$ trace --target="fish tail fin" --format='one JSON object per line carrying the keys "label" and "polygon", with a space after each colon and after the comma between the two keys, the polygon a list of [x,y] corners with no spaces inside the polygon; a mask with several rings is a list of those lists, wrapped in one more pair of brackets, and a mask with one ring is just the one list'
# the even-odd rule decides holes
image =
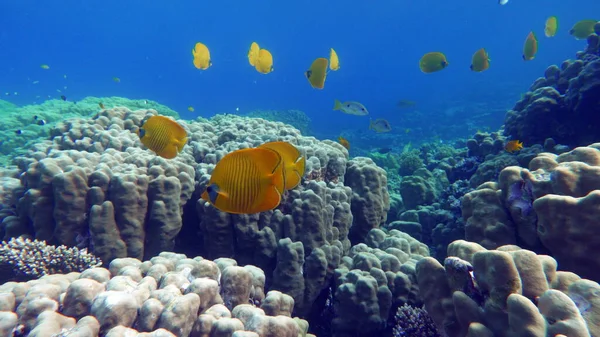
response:
{"label": "fish tail fin", "polygon": [[334,105],[333,109],[334,111],[337,110],[341,110],[342,104],[339,100],[335,99],[334,101]]}

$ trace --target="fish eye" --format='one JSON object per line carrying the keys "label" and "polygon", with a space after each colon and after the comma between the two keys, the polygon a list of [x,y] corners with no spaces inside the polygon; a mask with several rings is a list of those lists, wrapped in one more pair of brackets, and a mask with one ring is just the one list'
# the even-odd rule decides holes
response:
{"label": "fish eye", "polygon": [[213,185],[208,185],[210,186],[207,186],[206,190],[209,194],[210,193],[214,191],[214,189]]}
{"label": "fish eye", "polygon": [[365,109],[363,108],[360,109],[363,111],[365,111]]}

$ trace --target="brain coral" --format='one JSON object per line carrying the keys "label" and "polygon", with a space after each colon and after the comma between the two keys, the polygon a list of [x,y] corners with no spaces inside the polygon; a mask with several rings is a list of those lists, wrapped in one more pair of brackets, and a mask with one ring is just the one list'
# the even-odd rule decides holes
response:
{"label": "brain coral", "polygon": [[[384,222],[390,206],[385,172],[365,157],[348,160],[348,151],[336,142],[302,136],[298,130],[282,123],[230,115],[189,122],[179,121],[189,133],[189,144],[174,160],[166,160],[143,148],[135,132],[147,117],[158,113],[151,109],[132,111],[122,106],[101,111],[91,118],[73,118],[51,128],[49,139],[34,144],[27,155],[15,159],[16,169],[6,171],[2,189],[9,191],[14,202],[9,212],[2,212],[0,231],[4,239],[21,236],[45,240],[51,244],[85,247],[107,263],[117,258],[149,259],[163,251],[177,250],[210,258],[232,257],[244,264],[254,264],[265,270],[268,286],[295,294],[297,312],[309,310],[313,301],[329,284],[342,256],[350,247],[349,235],[352,227],[358,229],[355,234],[358,239]],[[280,206],[272,211],[248,215],[234,215],[221,212],[199,198],[218,160],[233,150],[257,146],[272,140],[285,140],[297,146],[306,158],[306,171],[300,186],[286,193]]]}

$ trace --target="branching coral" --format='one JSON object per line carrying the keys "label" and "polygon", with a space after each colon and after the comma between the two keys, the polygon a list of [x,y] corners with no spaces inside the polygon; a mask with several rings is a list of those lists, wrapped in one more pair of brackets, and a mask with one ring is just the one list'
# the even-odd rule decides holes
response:
{"label": "branching coral", "polygon": [[427,312],[423,309],[410,306],[406,304],[400,307],[399,307],[395,317],[396,320],[396,324],[393,330],[393,337],[441,337],[433,321]]}
{"label": "branching coral", "polygon": [[[56,247],[57,246],[48,245],[43,241],[33,240],[18,238],[14,238],[7,242],[3,242],[0,246],[0,284],[8,280],[5,279],[17,279],[19,280],[40,278],[45,275],[60,273],[66,274],[70,272],[81,272],[89,268],[100,266],[103,262],[97,257],[88,253],[86,249],[68,248],[64,245]],[[4,275],[3,270],[10,268],[12,271],[12,275]]]}

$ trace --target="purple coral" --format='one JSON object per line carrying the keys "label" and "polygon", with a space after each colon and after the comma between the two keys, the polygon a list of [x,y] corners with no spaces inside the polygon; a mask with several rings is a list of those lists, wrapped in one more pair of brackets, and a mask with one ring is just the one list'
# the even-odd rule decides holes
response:
{"label": "purple coral", "polygon": [[458,180],[466,180],[470,179],[477,170],[481,162],[483,161],[481,157],[473,156],[469,156],[458,161],[456,165],[452,169],[451,174],[449,174],[449,177],[452,182]]}
{"label": "purple coral", "polygon": [[532,210],[533,200],[534,202],[533,187],[531,181],[527,180],[521,180],[514,183],[510,186],[508,199],[507,203],[509,208],[516,208],[520,210],[521,216],[526,217],[529,215]]}
{"label": "purple coral", "polygon": [[396,316],[396,324],[393,330],[393,337],[441,337],[441,335],[438,331],[432,319],[429,315],[426,310],[405,304],[403,306],[399,307]]}

